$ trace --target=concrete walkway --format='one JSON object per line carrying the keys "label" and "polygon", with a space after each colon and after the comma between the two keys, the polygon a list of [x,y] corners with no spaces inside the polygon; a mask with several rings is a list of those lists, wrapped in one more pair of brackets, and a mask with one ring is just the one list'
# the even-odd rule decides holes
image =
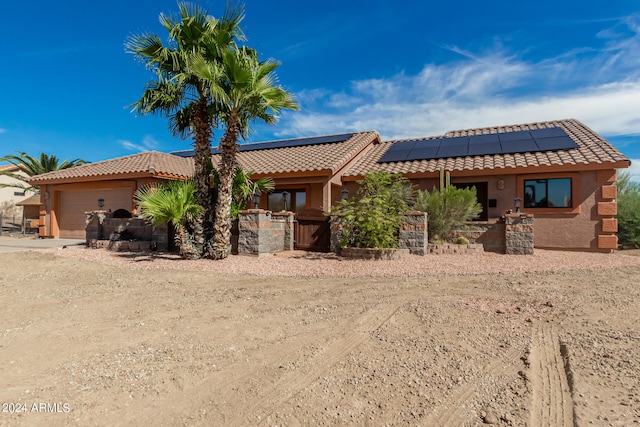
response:
{"label": "concrete walkway", "polygon": [[62,239],[54,238],[42,239],[32,236],[23,236],[19,237],[9,236],[0,236],[0,253],[9,252],[27,251],[35,249],[56,248],[61,248],[65,246],[81,245],[85,245],[86,241],[83,239]]}

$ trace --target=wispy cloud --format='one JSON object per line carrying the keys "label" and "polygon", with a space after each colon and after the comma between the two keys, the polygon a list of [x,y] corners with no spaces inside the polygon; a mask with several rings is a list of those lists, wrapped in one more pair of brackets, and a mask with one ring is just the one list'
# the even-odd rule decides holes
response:
{"label": "wispy cloud", "polygon": [[598,132],[607,135],[640,134],[640,14],[620,20],[610,31],[599,34],[604,44],[601,49],[579,47],[554,57],[532,62],[499,47],[492,52],[476,54],[456,48],[448,48],[459,53],[462,59],[454,63],[425,65],[417,75],[400,73],[389,78],[354,81],[346,92],[334,93],[319,88],[299,94],[303,112],[285,114],[280,129],[280,135],[297,135],[375,129],[386,139],[403,138],[439,134],[455,129],[568,118],[578,118]]}
{"label": "wispy cloud", "polygon": [[145,135],[141,142],[137,143],[129,140],[118,140],[117,142],[123,147],[128,150],[132,151],[136,151],[140,152],[153,150],[159,147],[159,143],[150,135]]}
{"label": "wispy cloud", "polygon": [[7,132],[8,131],[4,128],[0,128],[0,134],[3,134]]}

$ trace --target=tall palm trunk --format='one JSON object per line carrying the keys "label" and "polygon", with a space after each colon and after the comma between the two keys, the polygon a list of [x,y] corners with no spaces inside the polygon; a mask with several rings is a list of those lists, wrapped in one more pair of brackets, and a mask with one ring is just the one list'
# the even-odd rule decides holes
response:
{"label": "tall palm trunk", "polygon": [[205,243],[211,239],[214,233],[214,217],[215,213],[212,198],[212,190],[210,187],[210,176],[212,171],[210,142],[212,133],[208,108],[208,98],[205,93],[201,93],[195,107],[194,120],[195,133],[194,138],[194,149],[195,153],[194,162],[195,170],[194,177],[196,184],[196,198],[199,204],[203,209],[203,214],[195,220],[198,224],[194,226],[194,242],[195,250],[202,255],[205,251]]}
{"label": "tall palm trunk", "polygon": [[213,240],[206,256],[213,259],[223,259],[229,256],[231,249],[231,210],[233,183],[237,168],[236,153],[237,149],[238,129],[238,124],[236,119],[232,117],[221,141],[221,157],[219,171],[219,176],[218,197],[215,212],[215,220]]}

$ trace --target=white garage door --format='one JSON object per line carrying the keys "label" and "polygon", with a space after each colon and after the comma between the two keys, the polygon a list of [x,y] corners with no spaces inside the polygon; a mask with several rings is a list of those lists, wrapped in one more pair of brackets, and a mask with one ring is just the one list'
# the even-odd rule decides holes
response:
{"label": "white garage door", "polygon": [[124,189],[95,190],[91,191],[62,191],[59,193],[57,214],[59,229],[59,238],[66,238],[82,239],[86,237],[85,230],[86,225],[85,218],[85,212],[92,211],[98,209],[98,198],[104,198],[104,210],[111,210],[112,212],[122,208],[131,211],[132,207],[132,191],[129,187]]}

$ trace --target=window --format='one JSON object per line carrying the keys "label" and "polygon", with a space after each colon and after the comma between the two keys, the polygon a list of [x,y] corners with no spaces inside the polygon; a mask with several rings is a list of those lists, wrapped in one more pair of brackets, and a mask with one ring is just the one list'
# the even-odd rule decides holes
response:
{"label": "window", "polygon": [[22,192],[16,191],[15,193],[14,191],[14,196],[25,196],[25,192],[23,190]]}
{"label": "window", "polygon": [[279,212],[285,210],[285,203],[283,195],[285,191],[288,193],[286,205],[286,210],[296,212],[302,211],[306,209],[306,190],[301,190],[291,189],[291,190],[278,190],[269,194],[268,199],[268,210],[275,212]]}
{"label": "window", "polygon": [[536,179],[524,180],[524,208],[572,208],[572,178],[551,178],[549,179]]}

